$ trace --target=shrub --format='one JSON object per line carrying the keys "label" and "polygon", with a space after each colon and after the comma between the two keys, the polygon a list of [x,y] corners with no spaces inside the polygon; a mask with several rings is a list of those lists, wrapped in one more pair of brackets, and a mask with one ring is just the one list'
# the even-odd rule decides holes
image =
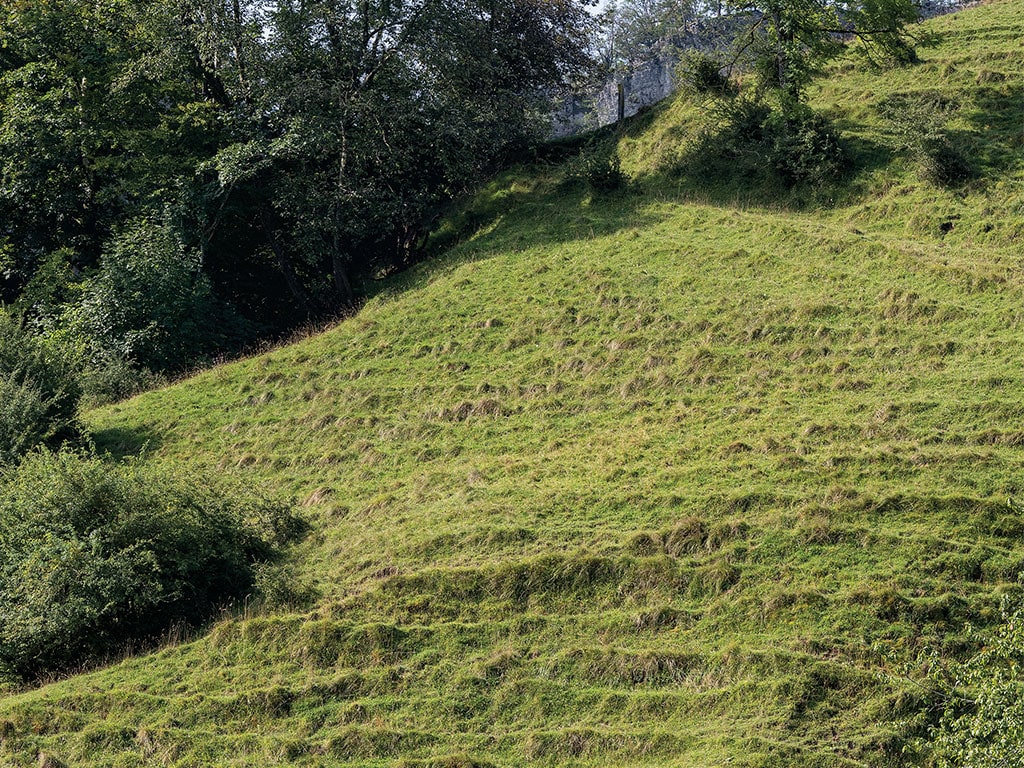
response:
{"label": "shrub", "polygon": [[57,354],[39,344],[14,317],[0,309],[0,465],[13,462],[33,447],[43,444],[58,442],[74,435],[76,431],[76,411],[80,392],[71,366]]}
{"label": "shrub", "polygon": [[[945,662],[936,650],[931,651],[914,665],[903,669],[904,676],[913,681],[918,705],[903,713],[910,716],[896,725],[909,737],[906,749],[919,753],[917,762],[941,768],[1001,768],[1024,764],[1024,621],[1024,609],[1011,610],[1005,602],[1002,612],[1002,624],[989,633],[968,627],[970,638],[978,649],[968,659]],[[930,724],[927,738],[914,737],[922,722]],[[920,680],[922,668],[926,675]]]}
{"label": "shrub", "polygon": [[592,194],[606,194],[623,188],[627,180],[621,169],[620,158],[614,149],[598,144],[591,144],[586,147],[570,163],[567,176],[570,181],[583,181]]}
{"label": "shrub", "polygon": [[87,407],[96,407],[126,399],[142,392],[158,388],[168,383],[167,377],[133,365],[128,361],[112,353],[97,352],[84,366],[79,375],[82,392],[82,402]]}
{"label": "shrub", "polygon": [[846,158],[837,134],[826,118],[806,108],[787,115],[774,114],[770,132],[773,141],[772,156],[776,171],[787,185],[806,183],[815,186],[820,185],[842,174],[846,166]]}
{"label": "shrub", "polygon": [[759,99],[735,98],[719,101],[713,110],[716,126],[703,132],[688,152],[679,171],[706,178],[728,178],[781,184],[788,187],[804,184],[818,186],[833,180],[846,169],[846,156],[837,134],[827,119],[806,107],[796,106],[785,112],[775,110]]}
{"label": "shrub", "polygon": [[83,284],[79,303],[70,309],[66,321],[71,334],[86,351],[89,365],[95,367],[108,360],[121,360],[152,371],[179,371],[237,340],[242,334],[241,321],[214,296],[210,281],[203,272],[200,253],[186,247],[171,227],[163,223],[138,220],[115,238],[103,254],[100,269]]}
{"label": "shrub", "polygon": [[723,71],[723,66],[720,60],[706,53],[698,51],[693,51],[684,56],[677,69],[677,77],[682,88],[688,93],[699,98],[728,98],[736,95],[737,91],[736,85]]}
{"label": "shrub", "polygon": [[880,112],[888,125],[890,142],[897,151],[906,152],[917,161],[924,179],[939,186],[953,186],[969,180],[974,174],[972,167],[963,153],[954,143],[948,130],[948,123],[959,107],[957,102],[936,91],[923,91],[918,93],[895,94],[885,99],[880,106]]}
{"label": "shrub", "polygon": [[116,465],[82,454],[43,452],[29,456],[15,469],[9,469],[0,484],[0,669],[23,680],[109,655],[131,643],[151,641],[173,625],[202,623],[213,611],[251,590],[255,564],[273,558],[277,547],[298,533],[298,522],[282,504],[221,491],[203,478],[175,475],[162,468],[135,463]]}

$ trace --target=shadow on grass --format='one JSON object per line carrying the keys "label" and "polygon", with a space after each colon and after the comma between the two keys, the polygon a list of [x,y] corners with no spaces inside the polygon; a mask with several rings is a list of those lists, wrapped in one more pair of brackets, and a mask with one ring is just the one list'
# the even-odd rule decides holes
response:
{"label": "shadow on grass", "polygon": [[983,175],[1000,174],[1021,167],[1024,156],[1022,133],[1024,129],[1024,84],[1013,84],[985,85],[978,87],[973,96],[974,110],[969,111],[968,118],[974,129],[973,133],[962,137],[960,143]]}
{"label": "shadow on grass", "polygon": [[[430,237],[422,260],[409,270],[365,286],[368,297],[394,295],[424,286],[436,276],[463,265],[496,257],[515,258],[515,254],[538,247],[564,246],[625,231],[655,226],[671,215],[655,203],[671,200],[725,208],[775,213],[795,212],[857,204],[873,193],[868,183],[875,172],[893,162],[893,150],[878,141],[848,133],[857,126],[835,123],[848,164],[843,172],[818,185],[801,184],[787,185],[769,171],[753,178],[725,162],[713,176],[690,173],[685,160],[658,166],[618,188],[603,188],[590,177],[588,169],[614,160],[620,138],[641,136],[671,105],[670,99],[638,113],[620,125],[544,145],[461,204]],[[692,154],[700,143],[691,139],[687,150]]]}
{"label": "shadow on grass", "polygon": [[150,429],[142,427],[112,427],[92,432],[90,436],[97,452],[100,456],[107,455],[118,460],[137,456],[157,449],[161,443],[159,435]]}
{"label": "shadow on grass", "polygon": [[[620,189],[600,191],[572,169],[584,156],[613,159],[620,137],[640,137],[672,104],[668,99],[618,124],[584,135],[547,143],[479,192],[431,236],[424,260],[415,268],[379,284],[370,294],[394,293],[424,285],[435,274],[463,264],[543,246],[560,245],[654,225],[662,219],[650,203],[667,199],[713,206],[769,212],[800,211],[856,205],[872,195],[877,172],[891,164],[898,154],[881,139],[854,134],[860,126],[840,119],[834,123],[847,163],[843,172],[817,185],[787,184],[770,172],[745,172],[741,164],[721,163],[713,175],[695,173],[687,168],[701,144],[693,139],[680,160],[657,166]],[[953,142],[982,178],[1021,165],[1019,111],[1013,107],[1024,103],[1024,85],[1000,82],[980,84],[974,95],[975,108],[968,117],[976,130],[951,134]]]}
{"label": "shadow on grass", "polygon": [[[639,185],[626,184],[616,189],[594,189],[583,178],[571,178],[565,166],[553,166],[542,161],[507,172],[478,193],[473,201],[451,217],[430,238],[424,258],[416,267],[369,287],[368,296],[394,294],[424,286],[436,275],[462,265],[498,257],[514,258],[515,254],[535,248],[563,245],[608,236],[620,231],[656,225],[665,215],[651,211],[652,197]],[[584,150],[592,157],[606,155],[609,162],[614,154],[614,140],[609,140],[588,144]]]}
{"label": "shadow on grass", "polygon": [[657,167],[637,181],[647,187],[671,191],[678,200],[721,207],[776,212],[783,211],[794,212],[856,204],[872,194],[866,183],[876,171],[889,165],[893,159],[893,152],[888,146],[875,140],[848,133],[855,127],[837,122],[832,125],[838,135],[842,156],[842,170],[819,183],[789,182],[770,165],[771,159],[758,153],[766,147],[755,148],[741,158],[715,157],[715,136],[692,139],[683,153],[673,160]]}

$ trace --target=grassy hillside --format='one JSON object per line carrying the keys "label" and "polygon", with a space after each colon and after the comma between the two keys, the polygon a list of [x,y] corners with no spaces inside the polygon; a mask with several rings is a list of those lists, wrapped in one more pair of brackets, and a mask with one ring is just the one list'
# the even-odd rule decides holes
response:
{"label": "grassy hillside", "polygon": [[[1024,369],[1024,1],[1000,0],[929,23],[945,40],[912,69],[880,73],[840,65],[813,97],[846,131],[858,168],[823,207],[734,183],[696,182],[671,172],[700,117],[683,99],[640,118],[618,142],[631,189],[598,199],[567,183],[558,164],[522,169],[494,181],[450,227],[459,245],[388,285],[360,312],[325,333],[87,415],[100,448],[225,470],[298,500],[314,530],[291,554],[297,579],[319,593],[307,608],[226,617],[196,639],[0,699],[0,765],[28,765],[42,752],[72,765],[139,766],[403,765],[840,766],[904,764],[903,740],[926,722],[924,694],[901,677],[901,666],[929,647],[950,655],[966,651],[964,623],[994,620],[1002,596],[1019,594],[1024,561]],[[975,160],[979,177],[960,189],[943,190],[920,181],[914,163],[886,149],[877,105],[890,93],[939,88],[962,105],[951,128]]]}

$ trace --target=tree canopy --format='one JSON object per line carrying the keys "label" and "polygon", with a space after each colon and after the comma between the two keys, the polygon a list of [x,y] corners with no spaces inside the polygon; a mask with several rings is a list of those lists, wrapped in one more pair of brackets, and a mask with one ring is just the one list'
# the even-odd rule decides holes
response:
{"label": "tree canopy", "polygon": [[60,312],[77,301],[77,286],[110,263],[149,223],[156,239],[195,255],[213,296],[241,318],[250,335],[284,328],[303,319],[337,312],[355,301],[354,280],[409,263],[444,202],[468,188],[504,156],[538,136],[546,117],[546,94],[587,64],[591,19],[582,0],[108,0],[17,0],[0,14],[0,301],[15,303],[42,326],[65,323]]}

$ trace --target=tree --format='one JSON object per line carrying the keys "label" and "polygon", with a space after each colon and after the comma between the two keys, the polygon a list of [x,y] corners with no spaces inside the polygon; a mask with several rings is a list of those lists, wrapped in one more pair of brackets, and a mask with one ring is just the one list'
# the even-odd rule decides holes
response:
{"label": "tree", "polygon": [[146,21],[152,5],[142,0],[114,0],[100,4],[78,0],[24,0],[6,5],[0,13],[0,251],[7,254],[0,300],[13,301],[25,291],[35,274],[44,263],[77,276],[96,264],[105,241],[121,222],[154,204],[154,197],[165,197],[175,178],[187,174],[202,143],[195,135],[210,129],[205,117],[187,106],[192,99],[186,84],[154,63],[162,42],[149,33]]}
{"label": "tree", "polygon": [[[117,240],[137,220],[159,220],[185,252],[196,254],[214,301],[242,313],[255,333],[276,333],[308,318],[336,313],[357,301],[358,281],[411,264],[444,205],[541,133],[547,114],[546,94],[587,64],[590,18],[584,0],[108,0],[19,0],[0,11],[0,296],[43,325],[58,323],[61,305],[76,302],[74,287],[100,269],[101,255],[116,251],[134,259]],[[151,261],[137,241],[139,263]]]}
{"label": "tree", "polygon": [[[260,249],[275,263],[296,305],[309,314],[352,303],[354,277],[404,266],[414,259],[417,245],[437,217],[443,203],[463,191],[509,151],[536,137],[548,108],[543,94],[586,63],[588,15],[579,0],[422,0],[415,2],[328,0],[306,4],[280,0],[266,19],[261,93],[251,102],[251,130],[245,139],[223,149],[213,161],[217,186],[211,190],[211,207],[219,213],[233,201],[247,201],[233,212],[252,230],[261,233]],[[210,229],[233,222],[208,218]]]}
{"label": "tree", "polygon": [[913,0],[735,0],[730,7],[734,39],[728,52],[714,53],[695,51],[684,57],[679,76],[690,93],[710,101],[715,125],[704,133],[685,162],[696,175],[725,175],[790,187],[801,184],[819,186],[839,177],[849,164],[837,131],[824,116],[815,113],[806,102],[806,88],[817,72],[852,43],[859,52],[878,62],[883,58],[898,64],[914,60],[914,38],[905,27],[919,16]]}
{"label": "tree", "polygon": [[101,258],[99,269],[81,284],[77,301],[69,306],[62,320],[60,333],[83,353],[87,367],[100,368],[109,363],[122,360],[152,371],[178,371],[227,345],[229,341],[243,335],[240,321],[214,297],[209,280],[203,272],[200,253],[185,247],[173,229],[165,223],[142,219],[132,221],[127,228],[111,241]]}
{"label": "tree", "polygon": [[605,57],[608,66],[627,69],[641,61],[648,60],[658,53],[659,48],[670,47],[670,41],[685,32],[688,26],[697,18],[699,11],[697,0],[624,0],[611,6],[607,23],[609,28]]}
{"label": "tree", "polygon": [[758,92],[776,94],[784,112],[802,103],[806,86],[823,65],[841,52],[848,41],[855,40],[865,54],[876,59],[887,58],[899,63],[907,63],[916,59],[912,39],[906,28],[920,16],[915,0],[740,0],[731,4],[731,12],[748,20],[745,28],[737,38],[730,69],[737,64],[746,65],[755,73]]}

